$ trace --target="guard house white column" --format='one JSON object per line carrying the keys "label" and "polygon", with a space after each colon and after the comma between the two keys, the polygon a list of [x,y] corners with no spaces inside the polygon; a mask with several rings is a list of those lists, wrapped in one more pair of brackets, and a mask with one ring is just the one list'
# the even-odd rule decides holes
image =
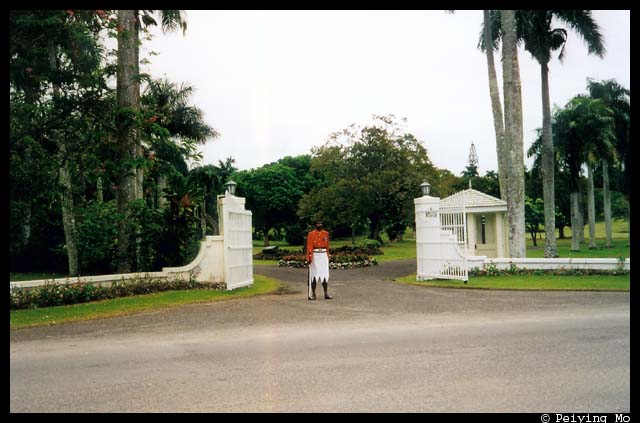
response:
{"label": "guard house white column", "polygon": [[437,251],[438,247],[437,241],[440,239],[440,225],[438,213],[440,198],[428,195],[429,187],[425,182],[422,187],[427,194],[419,198],[414,199],[416,226],[417,269],[417,280],[425,280],[429,278],[427,275],[433,275],[439,270],[434,268],[433,261],[425,260],[429,257],[437,257],[441,254]]}
{"label": "guard house white column", "polygon": [[476,253],[475,249],[476,241],[476,214],[467,214],[466,225],[467,223],[467,248],[466,255],[475,255]]}
{"label": "guard house white column", "polygon": [[495,212],[496,241],[496,257],[501,258],[506,257],[504,249],[504,233],[503,229],[504,229],[503,223],[502,212]]}

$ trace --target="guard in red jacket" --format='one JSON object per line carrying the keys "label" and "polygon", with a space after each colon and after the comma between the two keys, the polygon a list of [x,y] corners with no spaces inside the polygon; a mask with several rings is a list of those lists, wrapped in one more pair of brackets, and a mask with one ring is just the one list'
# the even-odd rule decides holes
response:
{"label": "guard in red jacket", "polygon": [[329,267],[329,233],[322,229],[322,221],[315,221],[316,229],[308,233],[307,238],[306,250],[307,254],[307,260],[309,264],[309,281],[312,291],[307,298],[311,301],[316,299],[315,289],[318,281],[321,281],[324,291],[324,299],[333,299],[328,293]]}

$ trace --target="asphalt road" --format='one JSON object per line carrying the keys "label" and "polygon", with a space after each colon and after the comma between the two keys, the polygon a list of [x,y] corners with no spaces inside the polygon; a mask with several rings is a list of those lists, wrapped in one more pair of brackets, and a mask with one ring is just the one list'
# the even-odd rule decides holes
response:
{"label": "asphalt road", "polygon": [[278,294],[188,306],[130,316],[12,331],[10,337],[10,412],[504,412],[630,412],[630,331],[629,292],[538,292],[462,290],[408,286],[389,282],[390,278],[415,272],[415,261],[381,263],[378,267],[331,272],[330,290],[335,300],[306,300],[305,270],[257,266],[254,272],[280,278],[288,287]]}

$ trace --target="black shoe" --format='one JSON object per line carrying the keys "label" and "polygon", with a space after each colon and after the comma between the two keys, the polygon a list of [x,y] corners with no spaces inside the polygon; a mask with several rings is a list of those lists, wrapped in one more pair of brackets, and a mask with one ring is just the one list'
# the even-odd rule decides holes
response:
{"label": "black shoe", "polygon": [[309,296],[308,299],[311,300],[316,300],[315,294],[314,296]]}
{"label": "black shoe", "polygon": [[333,299],[333,297],[329,296],[331,295],[325,294],[324,299]]}

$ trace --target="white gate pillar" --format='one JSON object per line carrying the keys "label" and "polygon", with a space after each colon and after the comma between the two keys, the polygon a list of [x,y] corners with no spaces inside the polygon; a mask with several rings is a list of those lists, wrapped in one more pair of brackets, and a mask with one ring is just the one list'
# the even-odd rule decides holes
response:
{"label": "white gate pillar", "polygon": [[217,198],[220,232],[223,238],[223,255],[225,282],[228,290],[253,285],[253,262],[252,223],[252,212],[245,209],[245,198],[237,197],[226,190],[225,195],[219,195]]}
{"label": "white gate pillar", "polygon": [[417,279],[422,280],[431,279],[427,276],[436,273],[434,262],[429,260],[428,257],[433,257],[437,252],[438,246],[435,242],[439,241],[440,235],[439,206],[440,198],[427,195],[414,199],[416,226],[417,269]]}

